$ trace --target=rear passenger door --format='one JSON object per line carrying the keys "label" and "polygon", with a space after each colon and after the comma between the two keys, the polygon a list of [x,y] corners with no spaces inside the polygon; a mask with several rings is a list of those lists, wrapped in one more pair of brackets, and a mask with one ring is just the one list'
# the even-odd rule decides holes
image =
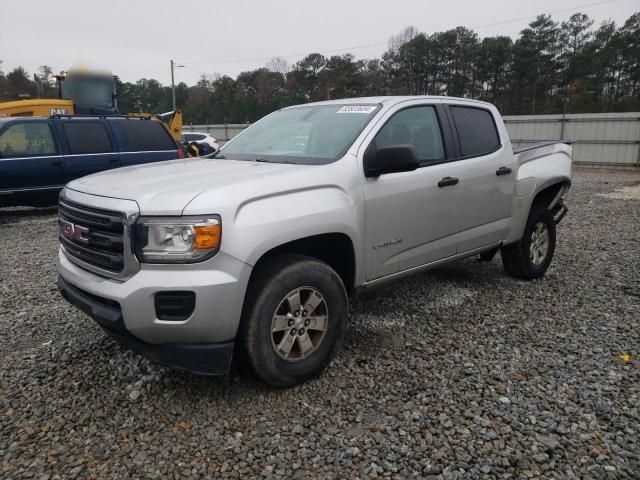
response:
{"label": "rear passenger door", "polygon": [[65,176],[64,163],[58,143],[55,138],[49,122],[43,119],[42,121],[11,122],[8,126],[0,130],[0,192],[37,189],[60,189],[65,183]]}
{"label": "rear passenger door", "polygon": [[120,166],[120,154],[114,147],[115,143],[112,134],[104,121],[97,119],[62,119],[58,126],[61,130],[66,141],[67,150],[65,154],[65,162],[68,181],[101,171],[115,168]]}
{"label": "rear passenger door", "polygon": [[515,163],[510,144],[503,145],[494,115],[498,115],[497,111],[478,105],[450,103],[446,107],[456,142],[457,156],[451,163],[458,182],[450,191],[448,208],[452,211],[456,229],[459,233],[456,237],[458,254],[502,241],[506,236],[511,220],[511,209],[515,185]]}
{"label": "rear passenger door", "polygon": [[122,147],[121,153],[122,165],[125,166],[148,163],[165,160],[178,159],[178,147],[175,141],[168,131],[160,121],[144,119],[128,118],[130,119],[119,119],[112,123],[117,130]]}

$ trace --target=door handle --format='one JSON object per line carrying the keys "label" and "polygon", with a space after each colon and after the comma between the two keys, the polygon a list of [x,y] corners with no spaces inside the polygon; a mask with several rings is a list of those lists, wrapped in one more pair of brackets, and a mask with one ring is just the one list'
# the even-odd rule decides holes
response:
{"label": "door handle", "polygon": [[113,158],[111,158],[109,159],[109,163],[117,163],[120,159],[117,157]]}
{"label": "door handle", "polygon": [[513,169],[502,166],[504,167],[500,167],[496,172],[497,177],[498,176],[507,175],[513,172],[512,171],[512,170]]}
{"label": "door handle", "polygon": [[457,178],[449,177],[445,177],[439,181],[437,185],[441,188],[448,186],[456,185],[459,181],[459,179]]}
{"label": "door handle", "polygon": [[53,166],[62,166],[64,162],[63,161],[62,159],[55,159],[57,160],[53,160],[52,163]]}

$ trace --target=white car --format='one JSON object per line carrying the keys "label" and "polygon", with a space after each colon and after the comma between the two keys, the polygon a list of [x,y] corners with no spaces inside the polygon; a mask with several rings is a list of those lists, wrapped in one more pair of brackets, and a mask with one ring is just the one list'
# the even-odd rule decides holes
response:
{"label": "white car", "polygon": [[214,151],[219,150],[220,146],[217,140],[213,137],[207,133],[199,132],[184,132],[181,137],[181,142],[186,143],[195,142],[199,144],[204,144],[208,147]]}

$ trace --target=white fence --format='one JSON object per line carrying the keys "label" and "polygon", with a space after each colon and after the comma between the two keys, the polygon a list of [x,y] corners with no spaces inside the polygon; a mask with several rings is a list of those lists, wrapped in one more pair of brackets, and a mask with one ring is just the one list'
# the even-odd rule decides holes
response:
{"label": "white fence", "polygon": [[[515,148],[538,142],[559,140],[572,143],[575,163],[604,166],[640,166],[640,112],[625,113],[541,115],[505,116],[504,120]],[[185,125],[183,130],[207,132],[217,139],[223,142],[227,141],[249,126],[249,124]]]}
{"label": "white fence", "polygon": [[602,166],[640,166],[640,112],[626,113],[543,115],[505,116],[504,120],[515,148],[529,144],[552,140],[559,140],[571,143],[573,148],[574,161],[578,163]]}
{"label": "white fence", "polygon": [[207,124],[203,125],[183,125],[183,131],[188,132],[206,132],[218,140],[223,143],[229,140],[249,126],[251,124]]}

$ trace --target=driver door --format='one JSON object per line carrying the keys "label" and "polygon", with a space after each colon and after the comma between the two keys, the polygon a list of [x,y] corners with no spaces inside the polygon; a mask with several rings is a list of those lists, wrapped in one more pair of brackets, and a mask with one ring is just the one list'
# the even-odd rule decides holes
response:
{"label": "driver door", "polygon": [[379,129],[375,129],[365,141],[359,152],[362,167],[364,151],[372,141],[377,147],[395,144],[409,144],[414,146],[420,160],[420,168],[414,171],[384,174],[373,178],[364,178],[366,248],[367,252],[366,279],[370,281],[417,267],[456,254],[456,244],[449,237],[456,233],[455,222],[451,222],[452,213],[448,208],[448,198],[454,195],[448,186],[437,186],[444,177],[455,177],[455,165],[446,162],[451,150],[447,119],[440,103],[432,100],[428,102],[405,102],[386,114]]}
{"label": "driver door", "polygon": [[12,122],[5,128],[0,131],[0,192],[27,190],[60,189],[65,183],[65,163],[48,121],[44,119],[42,121],[28,120],[20,122]]}

